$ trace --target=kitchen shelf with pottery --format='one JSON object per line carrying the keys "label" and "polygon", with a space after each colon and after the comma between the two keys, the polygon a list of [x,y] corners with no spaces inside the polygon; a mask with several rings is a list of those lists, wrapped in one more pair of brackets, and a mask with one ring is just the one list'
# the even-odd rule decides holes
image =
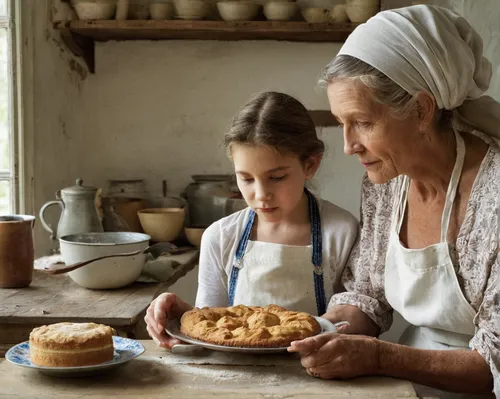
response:
{"label": "kitchen shelf with pottery", "polygon": [[56,13],[57,18],[53,17],[54,27],[61,32],[61,37],[69,48],[75,55],[83,57],[91,73],[95,72],[94,41],[123,40],[168,40],[172,39],[191,40],[274,40],[310,42],[343,42],[358,24],[364,22],[380,10],[380,0],[334,0],[319,1],[311,0],[158,0],[144,1],[112,0],[67,0],[58,7],[67,6],[68,10]]}

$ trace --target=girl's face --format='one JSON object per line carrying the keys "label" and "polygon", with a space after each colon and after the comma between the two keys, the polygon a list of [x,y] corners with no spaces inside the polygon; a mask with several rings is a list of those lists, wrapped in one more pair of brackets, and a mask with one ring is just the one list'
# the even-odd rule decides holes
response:
{"label": "girl's face", "polygon": [[302,163],[297,156],[289,154],[282,154],[270,147],[241,144],[232,145],[231,152],[237,178],[237,184],[247,204],[256,212],[259,218],[271,222],[276,222],[289,218],[296,211],[303,196],[305,181],[313,177],[320,163],[320,157],[313,157]]}
{"label": "girl's face", "polygon": [[404,119],[396,119],[390,114],[388,105],[374,104],[369,90],[351,81],[340,81],[329,84],[327,92],[332,114],[336,117],[343,129],[344,139],[344,151],[346,155],[356,155],[366,170],[371,181],[375,183],[384,183],[401,174],[410,174],[415,168],[415,159],[411,156],[412,152],[421,140],[422,136],[419,132],[419,119],[415,116],[410,116]]}

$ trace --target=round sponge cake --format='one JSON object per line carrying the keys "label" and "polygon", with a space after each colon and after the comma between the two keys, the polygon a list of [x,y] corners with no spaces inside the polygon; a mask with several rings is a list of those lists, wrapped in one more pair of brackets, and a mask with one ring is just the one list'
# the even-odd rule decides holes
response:
{"label": "round sponge cake", "polygon": [[58,367],[69,367],[86,366],[99,364],[113,359],[113,339],[114,329],[108,326],[92,323],[78,323],[64,322],[62,323],[47,325],[36,328],[30,333],[30,355],[32,363],[39,366]]}

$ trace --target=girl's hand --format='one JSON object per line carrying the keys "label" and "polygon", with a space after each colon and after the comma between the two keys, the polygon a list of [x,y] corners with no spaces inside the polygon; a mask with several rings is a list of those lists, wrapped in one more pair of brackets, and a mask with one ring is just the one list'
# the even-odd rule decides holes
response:
{"label": "girl's hand", "polygon": [[171,349],[174,345],[183,343],[182,342],[168,335],[165,330],[167,319],[179,318],[185,312],[193,308],[190,305],[180,300],[174,293],[163,293],[153,300],[147,310],[144,319],[146,323],[148,333],[155,342],[161,347]]}
{"label": "girl's hand", "polygon": [[300,354],[302,367],[306,368],[307,373],[315,377],[326,379],[344,379],[368,375],[376,375],[378,371],[379,344],[377,339],[365,336],[328,333],[309,338],[299,341],[294,341],[288,349],[289,352],[296,352]]}

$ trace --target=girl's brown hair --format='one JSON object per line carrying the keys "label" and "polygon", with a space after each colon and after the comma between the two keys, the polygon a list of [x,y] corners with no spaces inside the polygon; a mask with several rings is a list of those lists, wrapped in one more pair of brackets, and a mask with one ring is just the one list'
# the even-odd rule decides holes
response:
{"label": "girl's brown hair", "polygon": [[302,163],[311,156],[323,154],[324,150],[324,144],[317,136],[315,126],[307,110],[302,103],[287,94],[275,92],[264,92],[257,95],[248,102],[234,119],[229,130],[225,135],[224,144],[229,157],[231,157],[231,146],[235,144],[249,144],[257,146],[266,146],[274,149],[281,153],[297,155]]}

